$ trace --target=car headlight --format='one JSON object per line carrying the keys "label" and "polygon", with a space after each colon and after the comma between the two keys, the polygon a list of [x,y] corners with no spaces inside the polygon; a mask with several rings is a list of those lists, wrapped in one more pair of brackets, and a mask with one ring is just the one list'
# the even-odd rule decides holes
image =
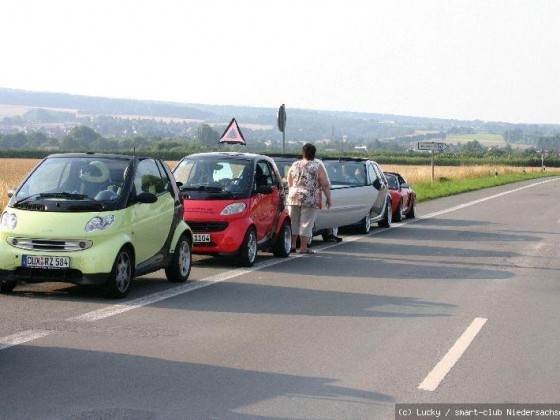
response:
{"label": "car headlight", "polygon": [[231,215],[238,214],[242,212],[246,209],[246,204],[244,203],[232,203],[225,207],[220,214],[220,215],[224,216],[227,215]]}
{"label": "car headlight", "polygon": [[16,214],[11,214],[7,212],[2,213],[1,223],[1,227],[6,228],[12,230],[16,227],[17,223],[17,218]]}
{"label": "car headlight", "polygon": [[85,233],[89,233],[95,230],[104,230],[113,223],[114,219],[114,215],[108,215],[110,216],[100,217],[98,216],[93,218],[86,224],[85,229]]}

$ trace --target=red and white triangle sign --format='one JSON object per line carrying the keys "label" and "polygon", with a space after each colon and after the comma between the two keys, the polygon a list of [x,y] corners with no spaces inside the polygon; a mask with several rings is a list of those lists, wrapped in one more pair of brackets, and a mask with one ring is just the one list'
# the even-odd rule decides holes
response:
{"label": "red and white triangle sign", "polygon": [[242,133],[235,118],[233,118],[229,124],[220,138],[218,143],[235,144],[239,144],[246,145],[246,143]]}

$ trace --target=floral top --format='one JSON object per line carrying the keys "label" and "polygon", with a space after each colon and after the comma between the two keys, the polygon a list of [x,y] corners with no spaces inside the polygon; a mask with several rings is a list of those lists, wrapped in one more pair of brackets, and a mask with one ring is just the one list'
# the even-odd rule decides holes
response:
{"label": "floral top", "polygon": [[287,204],[290,205],[315,208],[321,208],[321,186],[319,180],[319,168],[321,164],[319,161],[299,160],[293,163],[289,171],[292,178],[292,185],[289,189]]}

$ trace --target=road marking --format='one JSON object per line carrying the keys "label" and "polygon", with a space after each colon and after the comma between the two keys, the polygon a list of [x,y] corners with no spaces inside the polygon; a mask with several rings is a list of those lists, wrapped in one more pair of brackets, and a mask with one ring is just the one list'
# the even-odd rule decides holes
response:
{"label": "road marking", "polygon": [[[187,283],[170,289],[120,304],[113,305],[94,311],[66,319],[68,321],[93,322],[148,305],[183,294],[249,273],[304,256],[300,254],[292,254],[290,258],[272,260],[256,264],[252,268],[232,270],[191,283]],[[366,236],[380,234],[389,230],[404,226],[425,219],[431,218],[512,193],[549,182],[556,181],[560,178],[554,178],[497,194],[440,211],[431,213],[394,225],[387,229],[377,230],[367,235],[359,235],[346,238],[343,242],[327,245],[316,249],[320,251],[362,239]],[[38,330],[27,330],[0,339],[0,350],[48,336],[56,331]]]}
{"label": "road marking", "polygon": [[52,333],[52,331],[44,330],[29,330],[16,333],[12,335],[0,338],[0,350],[26,343],[27,342],[42,338]]}
{"label": "road marking", "polygon": [[447,353],[428,375],[418,387],[419,389],[429,391],[434,391],[456,363],[488,320],[485,318],[475,318],[470,325]]}

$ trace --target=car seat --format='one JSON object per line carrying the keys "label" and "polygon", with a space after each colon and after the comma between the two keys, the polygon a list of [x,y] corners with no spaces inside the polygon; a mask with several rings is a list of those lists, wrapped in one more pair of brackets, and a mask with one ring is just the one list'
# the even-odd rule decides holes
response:
{"label": "car seat", "polygon": [[260,165],[257,165],[256,169],[255,178],[256,188],[258,188],[262,186],[267,186],[268,184],[268,177],[264,175],[264,174]]}
{"label": "car seat", "polygon": [[85,169],[80,170],[80,176],[79,174],[80,184],[79,193],[86,195],[89,197],[94,197],[101,191],[107,188],[111,182],[110,176],[110,172],[106,164],[100,161],[91,161]]}

